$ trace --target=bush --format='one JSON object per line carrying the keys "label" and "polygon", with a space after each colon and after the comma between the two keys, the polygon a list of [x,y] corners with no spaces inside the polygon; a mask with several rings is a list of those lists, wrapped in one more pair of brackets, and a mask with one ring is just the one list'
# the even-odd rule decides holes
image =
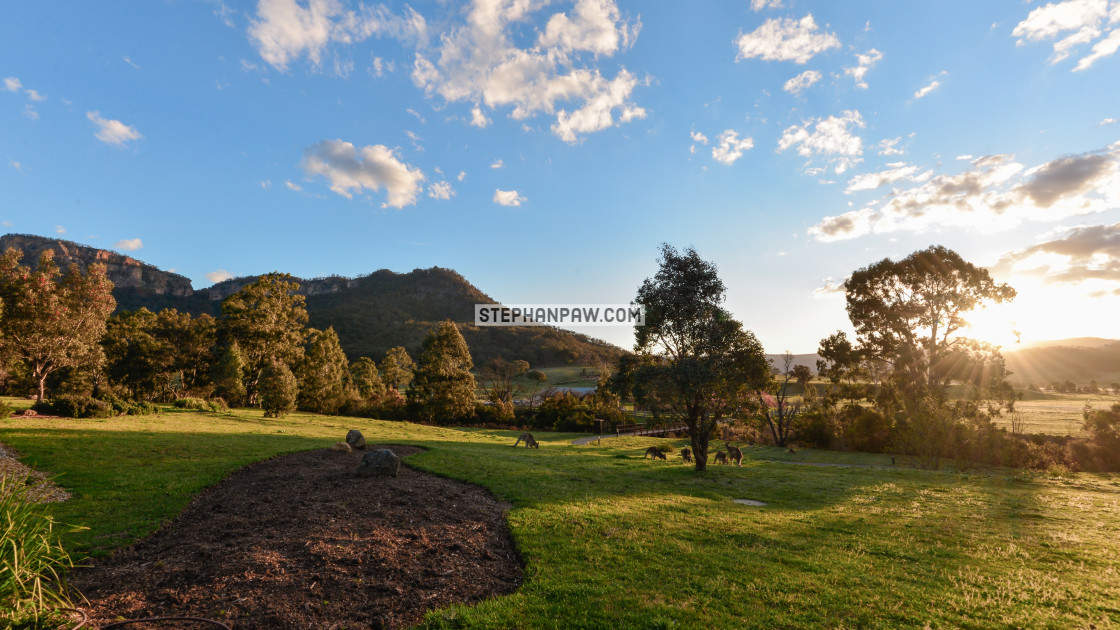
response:
{"label": "bush", "polygon": [[4,419],[8,419],[12,414],[15,408],[5,402],[0,401],[0,420]]}
{"label": "bush", "polygon": [[37,413],[73,418],[107,418],[116,415],[113,406],[108,402],[87,396],[59,396],[49,400],[37,403],[32,407]]}
{"label": "bush", "polygon": [[[0,530],[0,626],[6,621],[12,627],[28,627],[30,621],[38,622],[54,608],[72,606],[66,594],[65,581],[66,571],[75,565],[59,540],[63,532],[56,531],[56,522],[31,498],[26,476],[0,475],[0,515],[4,515],[4,523]],[[80,528],[68,528],[73,532]]]}
{"label": "bush", "polygon": [[655,446],[656,449],[663,454],[667,455],[673,453],[675,449],[674,448],[671,443],[665,442]]}
{"label": "bush", "polygon": [[175,408],[203,411],[220,412],[227,410],[228,407],[223,399],[219,397],[209,400],[193,397],[185,397],[177,399],[172,403]]}
{"label": "bush", "polygon": [[259,389],[261,406],[266,418],[281,418],[287,413],[295,410],[299,388],[295,377],[286,364],[282,363],[273,363],[264,369],[260,381]]}

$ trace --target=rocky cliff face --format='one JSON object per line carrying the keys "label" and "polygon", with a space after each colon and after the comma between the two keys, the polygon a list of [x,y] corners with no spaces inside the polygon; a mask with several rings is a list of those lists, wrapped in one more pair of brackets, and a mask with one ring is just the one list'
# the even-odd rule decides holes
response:
{"label": "rocky cliff face", "polygon": [[9,234],[0,237],[0,252],[12,247],[23,251],[22,265],[35,266],[42,252],[53,248],[56,262],[63,271],[72,263],[77,263],[83,270],[93,263],[101,263],[106,266],[108,277],[117,289],[135,289],[156,295],[167,295],[179,297],[188,297],[194,294],[190,279],[178,274],[164,271],[128,256],[63,240],[31,235]]}
{"label": "rocky cliff face", "polygon": [[[297,293],[306,296],[313,296],[337,293],[353,286],[357,280],[339,276],[331,276],[326,278],[305,279],[292,276],[292,280],[298,283],[300,287]],[[206,289],[200,289],[197,293],[206,295],[211,301],[220,301],[237,292],[245,286],[257,281],[261,276],[256,275],[235,278],[217,283]]]}

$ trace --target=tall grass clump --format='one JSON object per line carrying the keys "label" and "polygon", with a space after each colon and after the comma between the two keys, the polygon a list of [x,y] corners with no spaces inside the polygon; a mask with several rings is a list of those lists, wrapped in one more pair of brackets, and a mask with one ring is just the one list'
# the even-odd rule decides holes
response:
{"label": "tall grass clump", "polygon": [[0,627],[41,627],[40,623],[55,615],[58,608],[70,607],[65,584],[66,571],[75,565],[60,541],[61,529],[83,529],[61,527],[45,512],[32,495],[27,476],[0,473]]}

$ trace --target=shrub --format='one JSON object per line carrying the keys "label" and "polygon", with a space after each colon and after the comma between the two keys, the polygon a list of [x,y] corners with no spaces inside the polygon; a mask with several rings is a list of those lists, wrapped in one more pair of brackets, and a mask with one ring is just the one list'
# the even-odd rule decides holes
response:
{"label": "shrub", "polygon": [[282,363],[273,363],[264,369],[260,381],[259,387],[261,406],[265,413],[265,417],[279,418],[291,411],[295,410],[298,393],[298,385],[295,377],[286,364]]}
{"label": "shrub", "polygon": [[109,402],[87,396],[59,396],[49,400],[37,403],[32,407],[36,412],[63,417],[78,418],[107,418],[115,415],[113,407]]}
{"label": "shrub", "polygon": [[[35,502],[30,494],[26,476],[0,475],[0,626],[4,621],[16,627],[28,627],[30,621],[39,622],[40,618],[56,607],[67,607],[71,605],[66,593],[65,573],[74,563],[60,541],[62,532],[57,531],[57,523]],[[71,532],[81,529],[70,527]]]}
{"label": "shrub", "polygon": [[663,454],[667,455],[673,453],[675,449],[674,448],[671,443],[666,442],[658,444],[654,447]]}
{"label": "shrub", "polygon": [[185,397],[177,399],[173,402],[173,406],[179,409],[186,409],[204,411],[220,412],[229,409],[223,398],[218,397],[213,399],[207,400],[195,397]]}
{"label": "shrub", "polygon": [[5,402],[0,401],[0,420],[4,419],[8,419],[12,414],[15,408]]}

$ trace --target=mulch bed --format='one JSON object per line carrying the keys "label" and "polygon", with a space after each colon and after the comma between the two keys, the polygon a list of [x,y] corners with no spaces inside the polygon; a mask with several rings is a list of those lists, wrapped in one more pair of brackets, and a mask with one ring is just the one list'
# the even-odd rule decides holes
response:
{"label": "mulch bed", "polygon": [[[403,628],[419,623],[427,610],[513,592],[522,581],[522,567],[503,516],[508,507],[481,488],[401,466],[397,477],[361,478],[354,474],[361,451],[352,454],[322,449],[270,459],[247,467],[196,497],[174,522],[142,541],[71,575],[71,583],[82,592],[95,628],[116,620],[163,616],[195,616],[220,620],[235,628],[291,628],[310,629]],[[201,625],[135,624],[127,628],[195,628]],[[401,458],[420,450],[409,446],[371,447],[390,448]]]}

